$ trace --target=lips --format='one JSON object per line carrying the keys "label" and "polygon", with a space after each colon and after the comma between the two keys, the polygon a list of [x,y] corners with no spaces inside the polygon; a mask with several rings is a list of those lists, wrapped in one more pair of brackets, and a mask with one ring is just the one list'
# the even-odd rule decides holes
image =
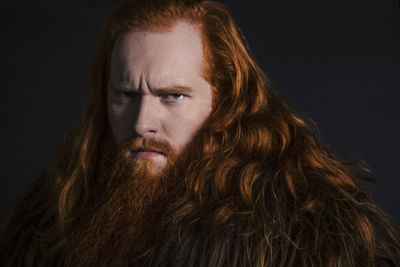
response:
{"label": "lips", "polygon": [[135,153],[139,153],[150,152],[162,154],[165,154],[160,151],[155,150],[151,149],[143,148],[136,148],[138,149],[133,149],[132,152]]}
{"label": "lips", "polygon": [[160,151],[155,150],[147,148],[137,148],[132,150],[132,154],[135,159],[150,160],[157,157],[162,156],[165,154]]}

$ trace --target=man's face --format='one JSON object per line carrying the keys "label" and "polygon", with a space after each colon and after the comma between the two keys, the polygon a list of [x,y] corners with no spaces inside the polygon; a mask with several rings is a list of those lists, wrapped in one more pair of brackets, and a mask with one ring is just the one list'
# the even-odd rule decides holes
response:
{"label": "man's face", "polygon": [[203,70],[203,46],[199,30],[194,26],[185,22],[180,22],[170,29],[166,30],[139,30],[123,33],[119,37],[112,52],[111,65],[107,102],[109,118],[114,136],[118,144],[134,139],[139,147],[128,152],[131,159],[135,162],[144,162],[150,166],[150,173],[157,176],[167,165],[167,154],[155,146],[146,149],[146,142],[156,144],[160,142],[169,145],[173,152],[177,155],[191,139],[211,113],[212,105],[212,93],[209,83],[205,80]]}

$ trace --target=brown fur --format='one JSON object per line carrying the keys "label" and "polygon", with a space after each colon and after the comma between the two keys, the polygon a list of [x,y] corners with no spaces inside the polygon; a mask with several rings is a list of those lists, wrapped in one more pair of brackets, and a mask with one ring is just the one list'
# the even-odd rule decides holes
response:
{"label": "brown fur", "polygon": [[[311,128],[278,97],[265,76],[250,57],[246,46],[229,14],[223,6],[213,1],[189,0],[128,0],[121,4],[111,15],[105,26],[97,56],[94,62],[92,80],[92,102],[83,115],[75,133],[63,145],[55,162],[43,176],[36,180],[28,194],[17,206],[3,233],[1,248],[3,260],[9,266],[55,266],[59,265],[84,266],[353,266],[381,266],[387,257],[396,266],[400,266],[400,244],[390,223],[359,187],[360,171],[341,161],[324,147]],[[121,32],[140,27],[147,29],[172,26],[180,18],[198,26],[202,33],[205,53],[204,73],[213,88],[213,110],[211,116],[184,151],[178,156],[172,151],[169,166],[160,179],[145,179],[147,167],[137,165],[132,170],[110,137],[105,100],[111,50],[116,39]],[[134,139],[127,147],[137,144]]]}

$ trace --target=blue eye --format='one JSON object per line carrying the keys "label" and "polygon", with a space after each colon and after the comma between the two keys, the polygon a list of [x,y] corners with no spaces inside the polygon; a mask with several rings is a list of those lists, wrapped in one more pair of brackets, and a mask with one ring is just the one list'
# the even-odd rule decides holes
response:
{"label": "blue eye", "polygon": [[177,93],[173,93],[175,94],[164,94],[160,96],[162,100],[168,103],[175,103],[181,101],[185,96],[185,95]]}
{"label": "blue eye", "polygon": [[185,96],[182,94],[171,94],[170,97],[171,98],[174,100],[179,100],[183,98]]}

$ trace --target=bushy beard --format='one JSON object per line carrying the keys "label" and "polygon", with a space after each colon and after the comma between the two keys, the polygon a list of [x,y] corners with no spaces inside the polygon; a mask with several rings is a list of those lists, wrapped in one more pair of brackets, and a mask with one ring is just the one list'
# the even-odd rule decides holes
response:
{"label": "bushy beard", "polygon": [[[70,236],[70,249],[67,259],[67,265],[76,266],[90,266],[98,264],[104,266],[115,266],[131,264],[143,257],[150,252],[157,238],[156,233],[161,233],[159,221],[176,195],[177,185],[176,164],[179,160],[176,151],[172,150],[169,144],[150,139],[143,140],[133,139],[124,143],[117,150],[111,142],[106,142],[103,155],[100,161],[100,172],[95,188],[91,193],[87,205],[82,210]],[[167,166],[155,176],[151,170],[153,162],[146,160],[132,161],[131,151],[138,147],[144,147],[162,152],[167,159]]]}

